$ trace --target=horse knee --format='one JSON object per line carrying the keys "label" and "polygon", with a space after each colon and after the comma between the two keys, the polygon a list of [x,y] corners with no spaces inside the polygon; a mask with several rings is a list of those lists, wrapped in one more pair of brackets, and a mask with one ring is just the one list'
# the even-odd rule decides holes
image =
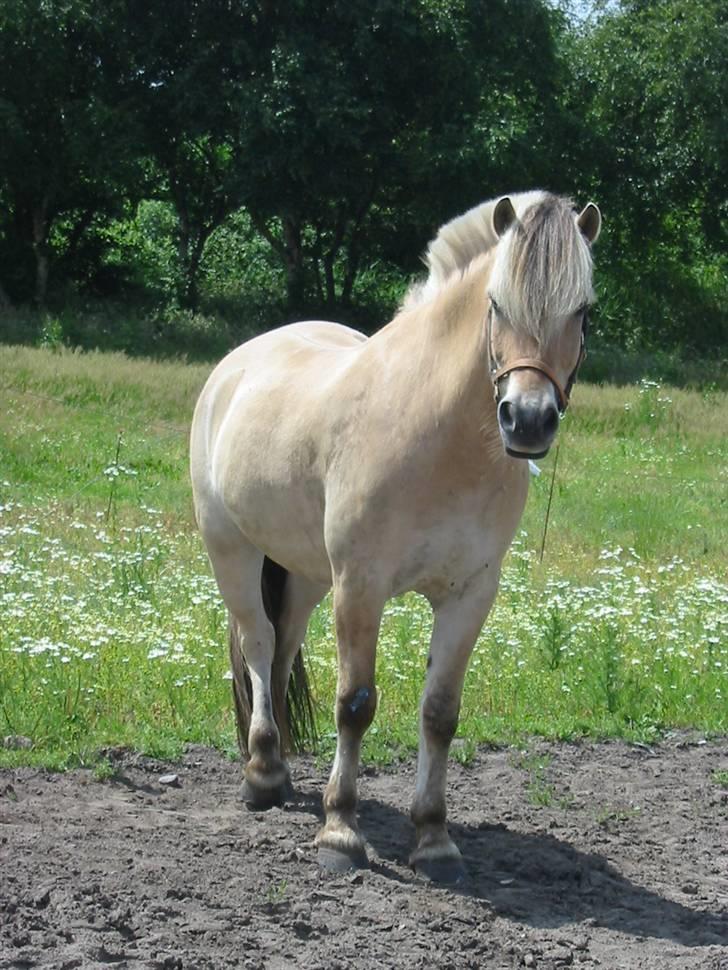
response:
{"label": "horse knee", "polygon": [[459,700],[448,691],[438,691],[427,695],[424,699],[421,712],[423,729],[428,740],[442,746],[449,746],[456,731],[459,718]]}
{"label": "horse knee", "polygon": [[376,710],[377,696],[376,687],[358,687],[345,692],[337,697],[336,712],[336,722],[339,730],[346,729],[357,734],[363,734],[372,722]]}

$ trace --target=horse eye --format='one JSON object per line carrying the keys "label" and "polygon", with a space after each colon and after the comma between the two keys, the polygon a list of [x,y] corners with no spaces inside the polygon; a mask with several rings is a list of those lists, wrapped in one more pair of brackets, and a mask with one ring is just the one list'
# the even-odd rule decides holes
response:
{"label": "horse eye", "polygon": [[491,305],[492,308],[495,313],[500,314],[500,308],[498,304],[495,299],[491,296],[489,296],[490,301]]}

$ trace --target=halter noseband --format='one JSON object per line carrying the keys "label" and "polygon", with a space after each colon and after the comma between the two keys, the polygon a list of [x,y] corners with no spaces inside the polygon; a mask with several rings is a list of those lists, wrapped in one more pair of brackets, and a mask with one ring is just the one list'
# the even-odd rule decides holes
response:
{"label": "halter noseband", "polygon": [[586,355],[586,338],[588,327],[588,314],[585,308],[583,314],[580,341],[580,349],[577,361],[566,383],[563,387],[553,369],[543,361],[537,358],[523,357],[503,366],[499,366],[492,349],[492,329],[493,307],[492,301],[487,316],[487,344],[490,376],[494,389],[494,398],[497,405],[500,397],[500,381],[515,370],[529,369],[541,372],[549,379],[556,391],[560,416],[564,415],[569,403],[571,392],[575,383],[578,371]]}

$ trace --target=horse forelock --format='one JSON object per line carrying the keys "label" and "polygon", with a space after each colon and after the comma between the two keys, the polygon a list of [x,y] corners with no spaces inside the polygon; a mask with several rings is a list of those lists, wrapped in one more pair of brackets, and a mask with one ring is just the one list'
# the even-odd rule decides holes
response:
{"label": "horse forelock", "polygon": [[543,332],[549,325],[593,300],[591,251],[576,224],[574,207],[570,200],[562,197],[546,194],[522,213],[505,234],[497,247],[489,283],[489,291],[514,327],[541,341],[548,335]]}

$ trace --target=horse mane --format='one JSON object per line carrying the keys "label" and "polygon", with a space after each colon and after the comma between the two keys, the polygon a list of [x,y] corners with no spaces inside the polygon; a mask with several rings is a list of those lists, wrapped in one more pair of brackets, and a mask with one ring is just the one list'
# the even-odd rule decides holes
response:
{"label": "horse mane", "polygon": [[540,337],[544,321],[564,316],[593,300],[591,251],[576,224],[574,206],[570,199],[541,191],[510,195],[517,217],[500,240],[493,228],[493,212],[499,199],[493,199],[473,208],[443,226],[428,247],[424,260],[429,271],[427,280],[410,288],[402,306],[407,309],[432,301],[452,280],[459,279],[477,257],[495,248],[495,255],[488,290],[514,327],[536,338]]}
{"label": "horse mane", "polygon": [[[435,298],[448,281],[465,270],[475,258],[491,250],[499,241],[492,224],[493,211],[500,197],[483,202],[443,225],[428,246],[423,258],[429,273],[426,281],[416,283],[408,290],[403,303],[405,308],[428,302]],[[544,197],[545,193],[538,191],[510,195],[511,200],[518,215]]]}

